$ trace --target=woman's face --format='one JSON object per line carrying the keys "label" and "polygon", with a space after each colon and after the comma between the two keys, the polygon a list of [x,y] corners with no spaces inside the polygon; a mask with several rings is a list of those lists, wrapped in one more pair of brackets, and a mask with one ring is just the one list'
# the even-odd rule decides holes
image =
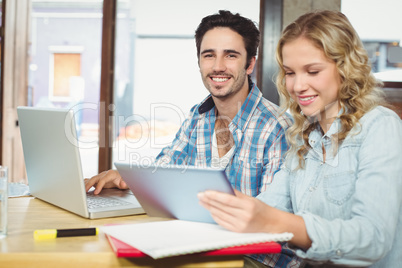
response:
{"label": "woman's face", "polygon": [[316,118],[319,122],[324,131],[326,131],[337,115],[339,111],[338,93],[341,85],[341,79],[335,63],[327,58],[322,50],[318,48],[308,39],[302,37],[285,44],[282,49],[283,64],[285,72],[285,76],[286,88],[291,97],[298,103],[304,115]]}

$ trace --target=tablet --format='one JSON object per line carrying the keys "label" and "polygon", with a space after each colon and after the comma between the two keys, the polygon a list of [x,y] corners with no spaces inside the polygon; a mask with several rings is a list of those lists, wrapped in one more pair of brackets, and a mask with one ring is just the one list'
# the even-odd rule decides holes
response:
{"label": "tablet", "polygon": [[200,222],[215,223],[209,212],[199,204],[198,193],[208,190],[213,190],[223,192],[230,194],[234,194],[233,189],[223,169],[203,168],[188,166],[137,165],[125,163],[115,163],[116,168],[147,214],[154,217],[176,218],[176,219]]}

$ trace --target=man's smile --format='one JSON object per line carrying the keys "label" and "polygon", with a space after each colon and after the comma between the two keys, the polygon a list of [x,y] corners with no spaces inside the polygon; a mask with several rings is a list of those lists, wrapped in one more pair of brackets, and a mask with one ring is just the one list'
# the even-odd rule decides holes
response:
{"label": "man's smile", "polygon": [[225,82],[229,80],[231,78],[229,77],[211,77],[211,81],[212,80],[215,82]]}

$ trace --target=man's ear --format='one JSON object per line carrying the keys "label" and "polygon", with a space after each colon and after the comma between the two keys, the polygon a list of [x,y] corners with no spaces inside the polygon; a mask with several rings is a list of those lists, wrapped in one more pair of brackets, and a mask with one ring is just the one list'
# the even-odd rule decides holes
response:
{"label": "man's ear", "polygon": [[248,69],[247,67],[246,72],[249,76],[253,71],[256,63],[256,57],[252,57],[249,64]]}

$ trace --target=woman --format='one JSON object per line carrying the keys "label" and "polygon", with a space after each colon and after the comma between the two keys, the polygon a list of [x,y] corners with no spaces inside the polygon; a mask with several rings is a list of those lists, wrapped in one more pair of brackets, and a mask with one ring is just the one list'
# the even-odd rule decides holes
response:
{"label": "woman", "polygon": [[402,261],[402,128],[400,118],[386,106],[379,84],[373,76],[367,54],[360,39],[348,20],[342,13],[329,11],[307,13],[285,28],[275,53],[280,67],[277,83],[282,108],[290,110],[294,118],[294,125],[287,130],[287,137],[291,147],[284,164],[267,191],[254,198],[236,192],[236,196],[210,191],[199,194],[200,203],[209,210],[217,223],[230,230],[240,232],[290,232],[295,235],[289,243],[296,248],[296,254],[312,265],[320,265],[327,267],[334,265],[382,267],[398,267]]}

